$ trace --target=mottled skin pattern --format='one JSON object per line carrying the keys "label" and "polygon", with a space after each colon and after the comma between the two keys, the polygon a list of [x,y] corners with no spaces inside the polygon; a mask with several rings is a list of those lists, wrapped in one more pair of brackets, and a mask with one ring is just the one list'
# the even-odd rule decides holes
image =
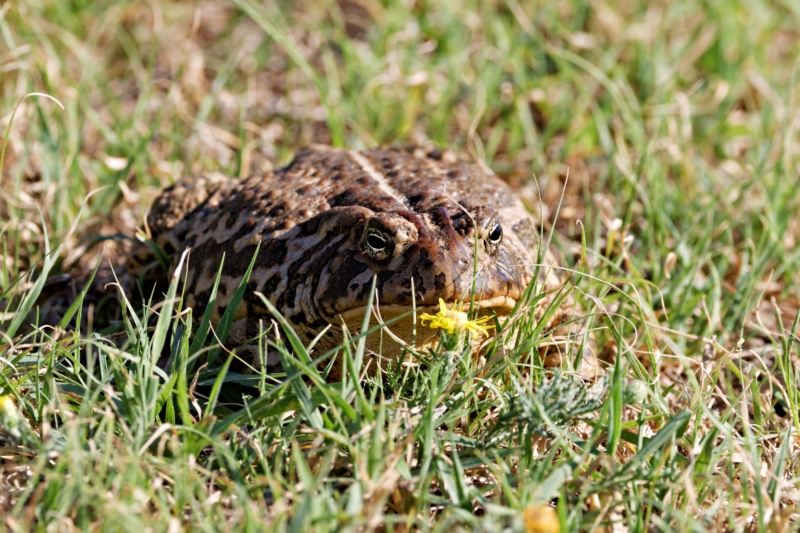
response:
{"label": "mottled skin pattern", "polygon": [[[307,343],[326,326],[333,325],[315,350],[318,355],[342,342],[342,323],[357,332],[364,316],[372,280],[375,275],[382,319],[386,320],[412,309],[412,279],[418,312],[435,312],[439,297],[451,304],[469,296],[473,282],[476,232],[478,270],[476,300],[482,309],[493,308],[501,316],[509,313],[531,279],[537,246],[534,222],[520,201],[502,180],[440,151],[400,150],[349,151],[314,145],[299,152],[291,164],[275,172],[239,180],[217,174],[184,179],[164,191],[152,207],[146,223],[154,241],[176,260],[185,248],[191,247],[185,290],[187,303],[199,315],[207,304],[223,254],[226,258],[211,323],[216,325],[244,275],[260,241],[261,248],[228,342],[232,345],[242,344],[259,334],[259,320],[269,327],[272,317],[255,292],[263,293],[288,319]],[[400,349],[387,335],[370,336],[367,348],[389,359],[400,357]],[[403,320],[390,329],[407,342],[411,343],[411,320]],[[417,347],[439,338],[433,331],[418,327]],[[134,253],[129,263],[134,270],[139,262]]]}

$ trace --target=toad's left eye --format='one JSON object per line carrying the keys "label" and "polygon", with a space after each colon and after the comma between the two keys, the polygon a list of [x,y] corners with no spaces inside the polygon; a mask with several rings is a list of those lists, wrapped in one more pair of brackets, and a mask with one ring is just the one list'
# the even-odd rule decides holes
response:
{"label": "toad's left eye", "polygon": [[488,242],[493,245],[497,245],[501,242],[503,235],[503,231],[501,226],[498,222],[494,222],[493,225],[488,233],[487,238]]}

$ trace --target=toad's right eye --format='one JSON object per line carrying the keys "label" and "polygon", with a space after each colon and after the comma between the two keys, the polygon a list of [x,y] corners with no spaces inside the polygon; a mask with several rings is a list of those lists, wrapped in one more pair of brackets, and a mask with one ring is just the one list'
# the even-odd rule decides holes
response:
{"label": "toad's right eye", "polygon": [[385,232],[371,227],[367,232],[364,241],[364,251],[372,258],[380,261],[388,259],[393,255],[394,249],[394,242]]}

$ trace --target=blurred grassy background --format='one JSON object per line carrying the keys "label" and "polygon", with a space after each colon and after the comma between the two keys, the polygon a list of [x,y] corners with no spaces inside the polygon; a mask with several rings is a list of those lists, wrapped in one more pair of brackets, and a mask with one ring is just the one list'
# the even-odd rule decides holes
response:
{"label": "blurred grassy background", "polygon": [[[0,129],[10,128],[0,180],[0,286],[2,290],[43,257],[45,237],[66,247],[53,271],[84,275],[94,267],[102,244],[113,264],[120,264],[130,239],[158,190],[183,175],[216,169],[240,177],[286,164],[297,149],[313,142],[358,148],[430,142],[467,154],[507,179],[532,208],[559,236],[557,245],[570,265],[580,251],[580,219],[588,238],[587,273],[639,298],[656,350],[646,348],[640,316],[606,286],[582,278],[581,289],[604,299],[607,308],[637,322],[639,329],[625,337],[653,373],[652,393],[661,394],[673,410],[706,406],[726,412],[725,424],[738,428],[756,416],[757,456],[769,466],[789,420],[774,410],[776,366],[795,363],[787,330],[797,314],[800,255],[797,58],[800,51],[800,8],[789,2],[714,0],[521,2],[517,0],[383,2],[376,0],[253,2],[29,0],[0,6]],[[734,490],[745,467],[733,447],[713,457],[729,470],[718,494],[680,518],[627,523],[631,527],[748,529],[748,517],[759,515],[759,527],[779,527],[782,510],[794,508],[774,498],[770,523],[752,485]],[[443,519],[418,520],[416,528],[445,528],[463,518],[454,511]],[[600,348],[611,359],[617,343],[608,332],[597,332]],[[76,231],[68,233],[88,192],[106,186],[91,198]],[[30,91],[57,97],[64,109],[41,97],[27,97],[10,120],[17,102]],[[700,442],[697,428],[713,425],[701,416],[684,448]],[[598,514],[590,513],[569,519],[586,530]],[[684,510],[689,504],[674,494],[661,500]],[[798,412],[790,383],[788,412]],[[739,400],[751,406],[742,413],[730,407]],[[653,504],[635,498],[631,508]],[[524,503],[531,495],[511,492]]]}

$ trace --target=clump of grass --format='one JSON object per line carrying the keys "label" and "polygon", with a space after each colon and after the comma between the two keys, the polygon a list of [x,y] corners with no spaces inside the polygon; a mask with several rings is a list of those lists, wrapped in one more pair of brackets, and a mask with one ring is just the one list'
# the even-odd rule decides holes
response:
{"label": "clump of grass", "polygon": [[[0,6],[0,127],[8,132],[0,189],[0,509],[8,530],[81,529],[265,529],[524,530],[545,504],[554,507],[561,530],[789,530],[796,519],[797,346],[798,203],[795,146],[797,19],[786,7],[726,2],[564,2],[539,6],[493,2],[270,4],[59,2],[41,1]],[[514,342],[478,362],[461,343],[434,354],[419,354],[421,364],[393,369],[385,378],[359,382],[364,347],[355,336],[340,351],[348,360],[341,382],[328,383],[312,352],[280,321],[263,336],[282,357],[287,376],[241,376],[231,371],[229,352],[211,344],[207,320],[182,306],[177,279],[139,308],[119,293],[120,311],[109,314],[82,289],[100,268],[117,269],[156,190],[183,174],[217,170],[240,176],[269,170],[309,141],[361,147],[429,140],[465,153],[509,179],[543,223],[565,265],[582,265],[566,290],[581,304],[599,359],[606,362],[607,389],[593,390],[568,374],[551,374],[541,368],[540,348],[552,340],[543,322],[530,318],[505,325]],[[66,273],[73,279],[66,303],[47,298],[45,280]],[[12,122],[10,114],[23,94],[48,93],[64,104],[63,112],[46,99],[25,98]],[[170,353],[168,369],[159,367],[153,354]]]}

